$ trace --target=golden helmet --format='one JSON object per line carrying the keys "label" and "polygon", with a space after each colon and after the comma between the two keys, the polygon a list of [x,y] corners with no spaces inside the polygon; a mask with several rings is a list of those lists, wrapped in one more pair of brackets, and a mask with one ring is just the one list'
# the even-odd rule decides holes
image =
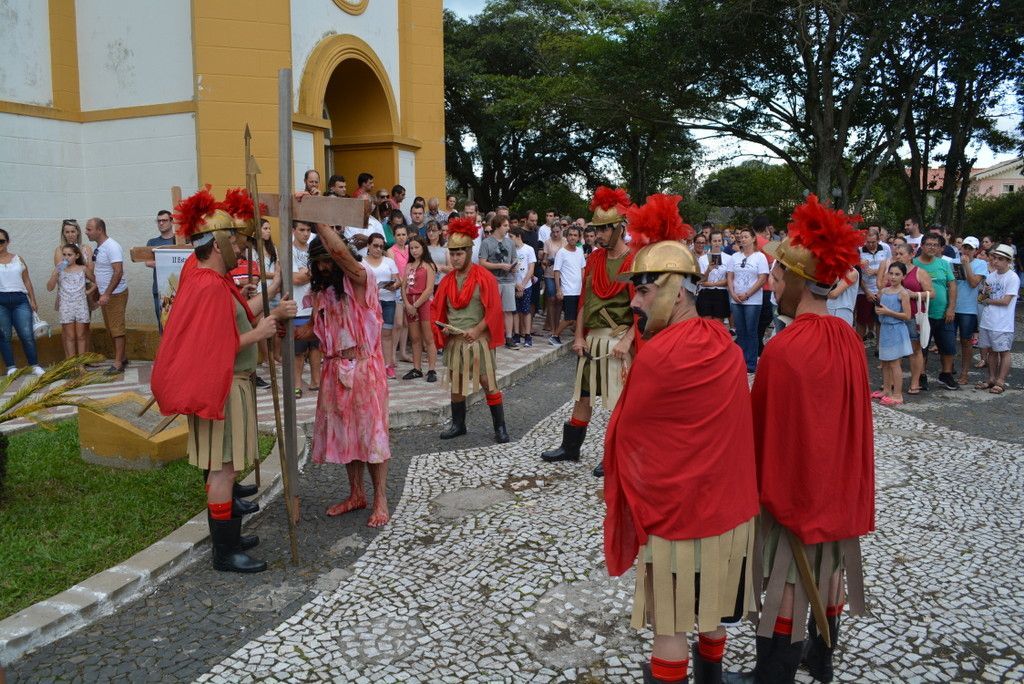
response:
{"label": "golden helmet", "polygon": [[632,205],[628,193],[619,187],[615,189],[600,185],[596,190],[592,201],[590,205],[593,215],[589,225],[594,226],[602,226],[619,223],[625,220],[627,210]]}
{"label": "golden helmet", "polygon": [[681,242],[676,240],[664,240],[649,244],[638,251],[630,269],[618,276],[618,280],[627,281],[637,275],[647,273],[673,273],[700,276],[701,272],[696,258],[691,250]]}
{"label": "golden helmet", "polygon": [[619,212],[617,207],[606,209],[599,207],[594,210],[592,218],[589,223],[589,225],[597,227],[611,224],[615,224],[624,221],[625,217]]}
{"label": "golden helmet", "polygon": [[787,269],[805,280],[823,284],[815,275],[818,268],[818,261],[808,249],[792,244],[789,237],[780,242],[769,242],[764,246],[763,251],[782,263]]}
{"label": "golden helmet", "polygon": [[454,249],[472,248],[475,240],[479,235],[479,229],[474,219],[465,217],[458,217],[448,221],[448,234],[446,246],[449,250]]}

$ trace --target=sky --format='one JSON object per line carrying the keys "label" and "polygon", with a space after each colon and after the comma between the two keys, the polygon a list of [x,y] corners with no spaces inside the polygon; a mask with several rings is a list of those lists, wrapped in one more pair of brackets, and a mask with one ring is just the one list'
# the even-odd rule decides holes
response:
{"label": "sky", "polygon": [[[747,158],[762,158],[766,151],[760,146],[731,139],[717,139],[702,143],[706,151],[705,159],[709,163],[700,175],[708,173],[718,166],[726,166],[741,162]],[[443,6],[464,19],[481,12],[486,4],[486,0],[444,0]],[[968,153],[978,154],[975,168],[985,168],[1014,157],[1013,153],[995,154],[986,145],[970,149]],[[999,127],[1004,130],[1012,130],[1020,123],[1020,117],[1016,114],[1010,114],[999,119]],[[1007,111],[1018,111],[1010,102],[1001,108]],[[909,150],[901,150],[901,153],[909,154]]]}

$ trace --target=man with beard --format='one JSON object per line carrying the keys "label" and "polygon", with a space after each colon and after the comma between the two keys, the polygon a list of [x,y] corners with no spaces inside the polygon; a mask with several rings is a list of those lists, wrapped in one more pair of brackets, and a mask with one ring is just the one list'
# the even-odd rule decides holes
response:
{"label": "man with beard", "polygon": [[322,383],[318,397],[312,444],[313,463],[331,462],[345,465],[350,487],[348,498],[326,510],[327,516],[337,516],[367,507],[363,483],[364,463],[368,464],[374,490],[373,509],[367,524],[371,527],[383,527],[389,520],[386,492],[387,462],[390,458],[387,381],[381,343],[383,316],[374,277],[334,229],[319,223],[317,240],[312,241],[309,251],[312,300],[311,323],[296,329],[296,339],[318,339],[323,357]]}
{"label": "man with beard", "polygon": [[[644,683],[685,682],[692,657],[695,682],[705,684],[721,681],[726,634],[721,622],[739,620],[745,601],[753,597],[749,564],[754,541],[754,524],[758,509],[751,412],[743,356],[722,325],[697,315],[695,297],[701,274],[696,258],[681,241],[693,232],[678,216],[679,195],[652,195],[643,207],[628,210],[629,230],[635,247],[640,247],[630,268],[617,277],[630,280],[636,291],[631,303],[644,339],[608,425],[604,462],[607,473],[604,490],[607,512],[604,527],[604,548],[609,574],[620,576],[636,562],[637,575],[631,626],[639,630],[650,624],[654,632],[651,662],[644,664]],[[718,425],[730,424],[729,439],[723,439]],[[699,633],[691,652],[687,633]]]}
{"label": "man with beard", "polygon": [[453,269],[438,284],[433,300],[431,313],[436,325],[434,335],[437,346],[444,349],[443,360],[448,371],[451,394],[452,424],[440,434],[440,439],[449,439],[466,434],[466,396],[480,385],[484,388],[486,400],[491,412],[495,441],[502,444],[511,441],[505,424],[502,393],[497,389],[495,348],[505,343],[502,303],[496,279],[485,268],[471,262],[472,247],[480,232],[474,217],[451,219],[448,224],[448,238],[449,262]]}
{"label": "man with beard", "polygon": [[[540,457],[547,462],[578,461],[592,413],[592,397],[601,397],[606,408],[613,409],[621,393],[622,380],[632,355],[634,336],[633,315],[629,303],[633,293],[631,284],[617,280],[618,276],[629,269],[633,261],[633,255],[623,238],[626,211],[632,204],[625,190],[601,186],[596,189],[590,208],[594,212],[590,225],[595,228],[598,248],[590,255],[584,271],[579,320],[575,332],[573,350],[578,357],[574,396],[575,404],[569,421],[564,424],[562,441],[559,447],[543,452]],[[594,476],[601,476],[603,472],[600,462],[594,470]]]}
{"label": "man with beard", "polygon": [[[765,683],[792,682],[802,658],[815,680],[828,683],[833,677],[832,656],[844,603],[849,601],[851,614],[862,614],[864,607],[860,538],[874,529],[874,460],[873,429],[866,360],[859,336],[846,322],[827,313],[828,292],[858,263],[865,235],[851,224],[860,219],[822,206],[813,194],[794,211],[786,240],[768,245],[776,259],[771,272],[780,314],[792,321],[767,344],[751,392],[761,510],[753,573],[757,588],[765,580],[756,641],[756,665],[752,673],[728,676],[728,681]],[[814,621],[806,622],[809,604]]]}

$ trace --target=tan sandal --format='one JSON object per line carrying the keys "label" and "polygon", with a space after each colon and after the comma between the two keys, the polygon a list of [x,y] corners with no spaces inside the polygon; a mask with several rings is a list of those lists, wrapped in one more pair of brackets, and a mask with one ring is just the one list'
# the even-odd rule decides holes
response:
{"label": "tan sandal", "polygon": [[1005,384],[1000,384],[996,383],[988,391],[990,393],[998,395],[1004,393],[1005,389]]}
{"label": "tan sandal", "polygon": [[990,389],[995,384],[987,381],[980,381],[975,384],[975,389],[982,390]]}

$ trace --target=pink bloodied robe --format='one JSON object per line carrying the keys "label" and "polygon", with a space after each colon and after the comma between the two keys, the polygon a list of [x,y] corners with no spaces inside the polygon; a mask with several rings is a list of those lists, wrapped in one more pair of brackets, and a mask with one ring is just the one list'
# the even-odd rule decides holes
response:
{"label": "pink bloodied robe", "polygon": [[[318,398],[313,437],[312,458],[315,463],[327,462],[345,464],[355,461],[380,464],[390,458],[388,403],[388,388],[381,345],[382,313],[373,274],[367,270],[364,296],[357,301],[353,287],[348,278],[344,278],[345,296],[338,300],[332,287],[321,293],[314,293],[316,311],[313,327],[323,355],[323,376]],[[343,358],[343,351],[355,349],[355,358]]]}

